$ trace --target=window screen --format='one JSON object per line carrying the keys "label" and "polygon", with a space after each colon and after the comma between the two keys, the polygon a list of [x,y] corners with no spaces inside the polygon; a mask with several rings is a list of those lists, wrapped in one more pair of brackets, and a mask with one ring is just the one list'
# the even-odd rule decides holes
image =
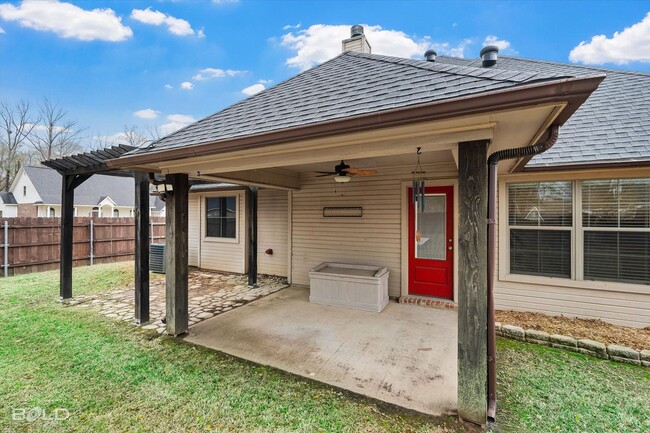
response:
{"label": "window screen", "polygon": [[582,181],[582,221],[584,233],[584,278],[588,280],[611,281],[650,284],[650,179],[611,179],[613,180]]}
{"label": "window screen", "polygon": [[572,227],[573,223],[573,195],[571,182],[539,182],[535,183],[508,184],[508,217],[510,237],[510,273],[541,276],[571,278]]}
{"label": "window screen", "polygon": [[236,238],[236,215],[237,197],[231,196],[229,197],[212,197],[206,198],[206,237],[232,238]]}

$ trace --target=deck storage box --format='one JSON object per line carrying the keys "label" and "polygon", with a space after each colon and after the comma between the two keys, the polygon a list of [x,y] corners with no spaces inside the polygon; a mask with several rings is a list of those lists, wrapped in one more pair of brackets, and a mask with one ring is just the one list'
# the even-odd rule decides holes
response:
{"label": "deck storage box", "polygon": [[323,263],[310,270],[310,303],[347,307],[376,312],[381,312],[388,302],[388,282],[389,272],[386,267],[336,263]]}

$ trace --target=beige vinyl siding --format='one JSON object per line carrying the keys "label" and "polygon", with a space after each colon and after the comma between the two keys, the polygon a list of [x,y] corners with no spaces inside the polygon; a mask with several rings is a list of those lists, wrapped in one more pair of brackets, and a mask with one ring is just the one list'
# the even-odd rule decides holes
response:
{"label": "beige vinyl siding", "polygon": [[[301,174],[301,190],[292,192],[292,284],[309,285],[309,270],[322,262],[339,262],[387,266],[389,270],[389,296],[401,296],[401,284],[402,182],[410,180],[412,167],[380,168],[377,175],[365,177],[356,177],[344,185],[336,184],[332,177],[317,178],[311,173]],[[324,218],[322,213],[325,206],[362,206],[363,218]],[[456,167],[452,164],[439,165],[427,172],[438,176],[453,178],[457,176]]]}
{"label": "beige vinyl siding", "polygon": [[554,173],[535,173],[504,176],[499,183],[498,230],[499,249],[497,267],[497,280],[495,284],[495,305],[497,309],[506,310],[539,312],[551,315],[560,315],[602,320],[607,322],[625,326],[642,327],[650,326],[650,286],[598,281],[580,281],[558,278],[510,275],[508,257],[509,241],[506,228],[507,220],[506,182],[529,182],[553,180],[571,180],[575,182],[584,179],[640,177],[648,174],[639,168],[602,171],[598,170]]}
{"label": "beige vinyl siding", "polygon": [[[199,194],[190,194],[189,219],[189,236],[190,262],[192,266],[192,250],[197,251],[196,264],[201,268],[227,272],[244,273],[245,269],[246,246],[245,227],[245,195],[243,191],[221,191]],[[237,239],[218,239],[205,237],[205,197],[229,196],[237,195]]]}
{"label": "beige vinyl siding", "polygon": [[[265,189],[260,189],[258,195],[258,273],[265,274],[283,276],[287,277],[288,237],[288,191]],[[273,255],[265,254],[266,249],[273,249]]]}
{"label": "beige vinyl siding", "polygon": [[200,232],[201,220],[199,212],[199,194],[189,194],[188,203],[188,262],[190,266],[199,266],[200,242]]}

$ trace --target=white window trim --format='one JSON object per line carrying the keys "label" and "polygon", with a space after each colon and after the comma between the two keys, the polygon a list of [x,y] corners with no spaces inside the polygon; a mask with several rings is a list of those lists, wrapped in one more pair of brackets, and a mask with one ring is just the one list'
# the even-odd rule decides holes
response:
{"label": "white window trim", "polygon": [[[647,172],[640,170],[627,173],[616,170],[609,172],[596,171],[597,175],[590,175],[586,172],[576,174],[566,173],[544,173],[537,175],[525,174],[508,176],[499,180],[498,207],[498,225],[499,229],[498,244],[498,280],[505,282],[546,285],[631,293],[650,294],[650,285],[608,281],[584,280],[584,231],[612,231],[616,232],[629,231],[635,231],[650,232],[650,228],[624,228],[612,227],[584,228],[582,222],[582,181],[620,179],[648,178]],[[545,182],[549,181],[571,181],[573,186],[573,215],[574,221],[571,228],[572,234],[572,278],[536,276],[510,273],[510,250],[509,246],[510,232],[509,220],[508,183]]]}
{"label": "white window trim", "polygon": [[[201,237],[204,242],[224,243],[239,244],[240,240],[240,220],[241,214],[242,192],[223,191],[221,192],[213,192],[199,195],[200,201],[201,231]],[[207,210],[205,204],[205,199],[215,197],[236,197],[236,222],[235,226],[236,230],[235,234],[235,238],[215,237],[207,236],[206,214]]]}

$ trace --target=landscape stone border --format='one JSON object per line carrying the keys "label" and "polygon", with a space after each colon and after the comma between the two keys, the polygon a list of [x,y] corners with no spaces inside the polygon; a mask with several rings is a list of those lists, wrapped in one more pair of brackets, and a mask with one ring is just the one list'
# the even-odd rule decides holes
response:
{"label": "landscape stone border", "polygon": [[496,334],[500,336],[520,341],[571,351],[598,358],[641,366],[650,367],[650,350],[637,351],[631,348],[614,344],[606,345],[600,342],[588,339],[576,339],[567,336],[556,334],[552,335],[542,331],[531,329],[525,329],[521,327],[509,325],[503,325],[497,321],[496,326]]}

